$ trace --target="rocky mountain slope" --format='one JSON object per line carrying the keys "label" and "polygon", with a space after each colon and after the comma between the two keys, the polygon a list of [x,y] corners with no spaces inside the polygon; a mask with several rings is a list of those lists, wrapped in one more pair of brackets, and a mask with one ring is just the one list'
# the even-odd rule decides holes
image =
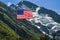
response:
{"label": "rocky mountain slope", "polygon": [[[53,29],[52,30],[55,28],[56,28],[57,25],[57,29],[60,25],[60,18],[59,20],[60,16],[60,15],[59,15],[55,12],[51,10],[47,9],[43,7],[40,7],[32,3],[27,1],[22,1],[24,2],[19,2],[19,3],[15,5],[13,3],[11,6],[7,6],[7,5],[1,2],[0,3],[0,39],[3,40],[14,40],[12,39],[16,40],[49,40],[46,38],[50,37],[52,35],[49,35],[49,30]],[[31,19],[24,20],[26,19],[22,20],[17,20],[16,15],[17,14],[16,11],[20,9],[28,9],[33,11],[33,18]],[[47,36],[48,36],[49,37],[47,37]],[[44,39],[42,39],[42,38],[43,38]]]}

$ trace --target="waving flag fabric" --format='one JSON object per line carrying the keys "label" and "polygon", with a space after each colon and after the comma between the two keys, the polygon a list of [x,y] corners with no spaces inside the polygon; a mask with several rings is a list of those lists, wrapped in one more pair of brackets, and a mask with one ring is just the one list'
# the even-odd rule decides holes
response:
{"label": "waving flag fabric", "polygon": [[17,10],[17,19],[28,19],[32,18],[32,11],[30,10]]}

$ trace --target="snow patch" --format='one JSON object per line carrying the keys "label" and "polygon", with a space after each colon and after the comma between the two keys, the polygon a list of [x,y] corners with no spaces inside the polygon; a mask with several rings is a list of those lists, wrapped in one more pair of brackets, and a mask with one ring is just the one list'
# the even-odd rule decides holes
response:
{"label": "snow patch", "polygon": [[13,3],[9,2],[8,1],[7,6],[9,6]]}

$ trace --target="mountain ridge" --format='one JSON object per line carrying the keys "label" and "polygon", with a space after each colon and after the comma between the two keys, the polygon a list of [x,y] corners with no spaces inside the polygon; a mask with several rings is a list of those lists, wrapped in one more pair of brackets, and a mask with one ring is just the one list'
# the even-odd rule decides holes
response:
{"label": "mountain ridge", "polygon": [[[23,6],[21,5],[19,6],[20,3],[17,4],[18,6],[15,5],[8,6],[1,2],[0,2],[0,22],[2,22],[5,25],[6,23],[7,27],[8,27],[7,29],[10,28],[10,30],[14,30],[12,32],[16,33],[17,37],[15,36],[15,33],[14,36],[15,38],[12,39],[12,37],[11,38],[10,40],[13,40],[14,39],[14,40],[20,40],[21,39],[21,40],[41,40],[41,36],[42,36],[42,38],[44,38],[44,40],[46,39],[47,40],[48,37],[47,38],[45,34],[43,34],[40,30],[40,29],[37,28],[35,25],[32,25],[31,21],[28,21],[28,20],[18,20],[16,19],[16,11],[21,8],[20,6],[22,6],[23,9]],[[56,12],[46,9],[44,7],[41,7],[41,9],[38,12],[40,16],[40,13],[50,14],[47,16],[52,17],[57,22],[60,23],[60,21],[59,21],[60,19],[59,18],[60,18],[60,15],[58,15]],[[35,11],[36,10],[36,7],[39,7],[38,6],[31,3],[31,4],[30,4],[30,2],[25,1],[23,3],[27,10],[29,8],[31,10]],[[45,26],[42,25],[41,23],[36,23],[36,25],[40,25],[39,27],[41,26],[41,30],[42,30],[46,32],[49,34],[49,31],[46,30],[48,28]],[[1,25],[1,28],[6,27],[1,24],[0,24]],[[56,14],[58,17],[55,17]],[[51,16],[53,12],[53,16]],[[9,38],[6,38],[6,40]],[[28,6],[27,4],[29,4]],[[29,5],[31,5],[30,7]],[[13,34],[11,33],[12,34],[11,37]],[[17,39],[15,39],[16,37]],[[5,31],[3,30],[3,31]],[[10,33],[8,32],[8,33]],[[10,36],[8,35],[8,36]],[[43,36],[45,36],[43,37]],[[26,6],[27,6],[27,7]],[[28,8],[27,8],[28,7]],[[51,13],[50,13],[51,12]],[[33,20],[34,21],[34,20]],[[35,24],[35,23],[34,23]],[[3,26],[3,27],[2,27]],[[44,30],[43,30],[44,29]],[[4,33],[4,32],[3,32]],[[7,33],[6,33],[7,34]],[[18,35],[17,34],[18,34]],[[10,37],[9,37],[10,38]],[[46,37],[46,38],[45,37]],[[23,39],[24,38],[24,39]],[[2,40],[2,39],[1,40]],[[43,40],[43,39],[42,40]]]}

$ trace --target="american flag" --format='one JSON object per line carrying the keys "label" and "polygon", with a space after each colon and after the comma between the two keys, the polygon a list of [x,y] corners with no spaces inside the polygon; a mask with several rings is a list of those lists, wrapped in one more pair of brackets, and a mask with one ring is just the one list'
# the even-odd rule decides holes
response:
{"label": "american flag", "polygon": [[32,10],[17,10],[17,19],[28,19],[32,18]]}

